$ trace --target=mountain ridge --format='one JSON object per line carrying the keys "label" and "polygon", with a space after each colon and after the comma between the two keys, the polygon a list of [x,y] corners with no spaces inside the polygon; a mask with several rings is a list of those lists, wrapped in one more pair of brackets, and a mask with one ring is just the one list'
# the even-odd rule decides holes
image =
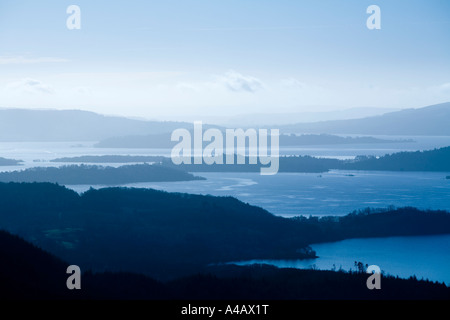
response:
{"label": "mountain ridge", "polygon": [[[178,128],[192,129],[193,124],[188,122],[160,121],[134,119],[118,116],[108,116],[89,111],[77,110],[44,110],[22,109],[0,109],[0,141],[92,141],[98,141],[119,136],[130,136],[167,134]],[[386,113],[382,115],[356,119],[301,123],[296,123],[289,125],[282,125],[278,127],[282,133],[339,134],[398,135],[450,135],[450,127],[448,123],[450,119],[450,102],[413,109],[404,109],[400,111]]]}
{"label": "mountain ridge", "polygon": [[345,120],[337,120],[307,123],[300,123],[284,126],[280,126],[280,131],[284,133],[304,133],[351,134],[388,135],[427,135],[442,136],[450,135],[450,126],[448,126],[450,119],[450,102],[437,104],[420,108],[403,109],[403,110],[365,118]]}
{"label": "mountain ridge", "polygon": [[20,109],[0,109],[0,141],[8,141],[12,142],[25,141],[29,142],[36,141],[95,141],[118,135],[118,133],[127,135],[148,134],[154,134],[170,132],[178,128],[191,128],[191,124],[180,122],[171,122],[138,120],[117,116],[108,116],[89,111],[77,110],[42,110]]}

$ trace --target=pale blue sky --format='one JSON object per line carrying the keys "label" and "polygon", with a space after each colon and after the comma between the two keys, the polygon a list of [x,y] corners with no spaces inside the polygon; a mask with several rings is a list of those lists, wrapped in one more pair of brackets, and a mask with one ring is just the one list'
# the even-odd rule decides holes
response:
{"label": "pale blue sky", "polygon": [[[10,1],[0,0],[0,107],[55,108],[62,109],[77,108],[111,114],[171,119],[188,115],[232,115],[242,113],[266,113],[315,111],[367,106],[394,108],[418,107],[450,100],[450,0],[368,1],[363,0],[293,1],[280,0],[138,1]],[[67,30],[66,25],[66,8],[73,3],[81,8],[81,30]],[[381,30],[367,30],[367,7],[373,3],[381,8]]]}

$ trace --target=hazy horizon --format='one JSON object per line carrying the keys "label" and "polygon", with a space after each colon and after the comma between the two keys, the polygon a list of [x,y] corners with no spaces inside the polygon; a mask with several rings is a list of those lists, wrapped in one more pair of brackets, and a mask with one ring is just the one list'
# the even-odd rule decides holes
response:
{"label": "hazy horizon", "polygon": [[[15,110],[38,111],[70,111],[91,112],[108,117],[119,117],[136,120],[149,121],[157,121],[162,122],[166,121],[185,122],[192,123],[200,119],[206,123],[218,125],[232,125],[236,126],[243,125],[277,125],[292,124],[296,122],[314,122],[336,120],[342,120],[363,118],[393,112],[409,109],[412,108],[378,108],[366,107],[344,108],[320,111],[304,111],[284,113],[276,112],[242,113],[238,113],[227,116],[220,116],[214,115],[212,116],[195,114],[187,115],[174,115],[168,116],[166,115],[152,116],[147,117],[130,114],[110,113],[105,113],[99,112],[85,108],[44,108],[8,107],[0,106],[0,110]],[[295,116],[300,118],[291,118]],[[299,119],[299,121],[292,120]]]}
{"label": "hazy horizon", "polygon": [[[193,123],[196,121],[201,121],[207,124],[222,126],[227,126],[236,127],[241,126],[245,127],[252,126],[281,126],[302,123],[313,123],[340,120],[348,120],[369,118],[375,116],[379,116],[400,111],[413,109],[415,110],[429,107],[431,106],[423,106],[416,108],[385,108],[365,107],[345,108],[333,110],[319,111],[304,111],[285,113],[278,112],[266,113],[243,113],[226,116],[221,116],[213,115],[213,116],[193,114],[189,115],[178,115],[167,116],[163,115],[148,117],[123,114],[103,113],[92,110],[79,108],[29,108],[21,107],[13,108],[0,106],[0,110],[37,111],[68,111],[91,112],[101,116],[143,121],[172,122],[180,122]],[[437,105],[449,104],[450,101],[436,104]]]}

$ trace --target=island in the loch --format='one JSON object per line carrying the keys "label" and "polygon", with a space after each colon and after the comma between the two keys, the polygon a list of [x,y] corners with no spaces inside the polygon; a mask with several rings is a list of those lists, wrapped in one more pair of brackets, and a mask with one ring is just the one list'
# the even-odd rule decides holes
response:
{"label": "island in the loch", "polygon": [[146,182],[179,181],[204,180],[204,178],[193,175],[184,171],[179,168],[171,168],[157,164],[144,164],[128,165],[117,167],[89,165],[70,165],[59,167],[35,167],[24,170],[8,172],[0,172],[0,182],[51,182],[66,185],[79,185],[83,184],[102,185],[117,185],[129,183]]}
{"label": "island in the loch", "polygon": [[359,156],[354,161],[348,162],[343,162],[341,167],[338,169],[363,170],[399,171],[423,171],[446,172],[450,171],[450,147],[445,147],[443,148],[423,151],[407,152],[400,152],[386,155],[381,157],[369,156]]}
{"label": "island in the loch", "polygon": [[[330,158],[318,158],[310,156],[279,156],[279,172],[299,172],[322,173],[333,169],[342,170],[368,170],[391,171],[419,171],[450,172],[450,147],[443,148],[425,151],[405,152],[400,152],[386,155],[381,157],[369,156],[359,156],[351,160],[342,160]],[[185,164],[175,165],[169,157],[157,156],[137,156],[115,155],[107,155],[105,156],[85,156],[69,158],[60,158],[52,160],[53,162],[90,163],[108,162],[115,163],[144,162],[152,162],[160,164],[166,167],[177,168],[189,172],[259,172],[262,165],[261,163],[253,164],[249,164],[248,156],[245,159],[245,164],[237,164],[236,155],[234,165],[208,164],[194,164],[193,158],[190,164]],[[225,154],[222,162],[226,163]]]}
{"label": "island in the loch", "polygon": [[[281,134],[279,137],[279,143],[281,147],[294,147],[320,145],[349,145],[356,144],[409,143],[416,142],[411,139],[392,140],[366,136],[357,136],[353,137],[349,136],[342,136],[326,134]],[[93,146],[97,148],[172,148],[178,143],[171,140],[171,133],[163,133],[161,134],[134,136],[126,136],[112,137],[102,140]],[[221,131],[225,137],[225,129],[221,128],[216,128]]]}
{"label": "island in the loch", "polygon": [[118,163],[122,164],[125,163],[159,163],[166,160],[167,162],[168,158],[163,156],[146,156],[124,155],[105,155],[97,156],[85,155],[87,156],[65,157],[61,158],[57,158],[50,160],[50,162],[57,163],[83,163],[87,164],[94,163],[111,163],[109,164]]}

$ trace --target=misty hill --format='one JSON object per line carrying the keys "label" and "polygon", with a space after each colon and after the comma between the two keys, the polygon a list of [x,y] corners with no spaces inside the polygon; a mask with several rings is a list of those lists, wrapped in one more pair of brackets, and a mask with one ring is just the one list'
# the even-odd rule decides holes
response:
{"label": "misty hill", "polygon": [[[313,111],[295,112],[261,113],[241,114],[229,117],[223,116],[218,117],[210,116],[207,117],[208,121],[225,126],[236,127],[234,126],[245,127],[273,126],[288,125],[294,122],[311,122],[335,120],[342,120],[362,118],[372,116],[384,114],[390,112],[397,111],[400,109],[387,108],[365,107],[355,107],[346,109],[326,111]],[[318,106],[308,106],[302,108],[308,110],[316,110]],[[191,119],[194,121],[197,119]]]}
{"label": "misty hill", "polygon": [[100,141],[93,146],[99,148],[156,148],[173,148],[178,142],[171,142],[171,132],[166,132],[168,133],[156,134],[142,135],[120,136],[116,136],[105,139]]}
{"label": "misty hill", "polygon": [[140,165],[134,165],[120,166],[119,168],[87,165],[74,165],[58,167],[35,167],[20,171],[6,172],[0,172],[0,182],[51,182],[65,185],[84,184],[90,184],[115,185],[139,182],[183,181],[198,180],[204,180],[204,178],[194,176],[177,168],[170,168],[159,165],[142,164]]}
{"label": "misty hill", "polygon": [[288,135],[284,134],[280,136],[280,146],[296,146],[319,145],[331,145],[354,144],[366,144],[389,143],[400,143],[398,142],[406,143],[404,142],[411,143],[415,140],[407,139],[397,140],[381,139],[373,137],[344,137],[335,135],[325,134],[308,134],[298,135],[292,134]]}
{"label": "misty hill", "polygon": [[381,135],[432,135],[437,136],[441,135],[446,136],[450,135],[450,102],[449,102],[416,109],[408,109],[400,111],[388,113],[382,115],[358,119],[328,121],[308,123],[301,123],[283,126],[280,127],[281,132],[288,133],[309,133],[348,134]]}
{"label": "misty hill", "polygon": [[[283,134],[279,138],[279,143],[281,147],[303,146],[316,145],[327,145],[350,144],[365,144],[409,142],[415,142],[412,140],[394,140],[382,139],[371,137],[344,137],[326,134],[309,134],[305,135]],[[171,141],[171,133],[163,133],[163,134],[139,136],[129,136],[113,137],[105,139],[95,144],[94,147],[101,148],[167,148],[172,149],[178,142]],[[226,131],[222,130],[224,138]],[[194,136],[192,132],[190,136]]]}
{"label": "misty hill", "polygon": [[261,208],[246,204],[234,198],[172,193],[148,189],[111,188],[96,190],[92,189],[81,195],[64,187],[47,183],[0,183],[0,226],[7,231],[20,235],[27,240],[72,264],[77,264],[85,270],[104,271],[124,271],[142,273],[161,279],[165,279],[197,273],[210,264],[253,259],[295,259],[315,257],[315,253],[307,246],[312,243],[341,240],[349,238],[406,235],[424,235],[450,233],[450,213],[442,211],[421,211],[411,208],[361,211],[344,217],[310,218],[289,219],[275,216]]}
{"label": "misty hill", "polygon": [[[98,141],[116,137],[134,136],[125,141],[118,137],[117,144],[133,143],[133,139],[146,139],[138,136],[167,134],[178,128],[192,129],[193,124],[185,122],[165,122],[130,119],[124,117],[100,115],[92,112],[77,110],[37,110],[15,109],[0,109],[0,141]],[[447,124],[450,118],[450,102],[417,109],[409,109],[366,118],[293,124],[280,126],[281,131],[285,133],[338,134],[393,135],[450,135],[450,128]],[[145,142],[136,143],[142,146]],[[110,140],[104,143],[112,143]]]}
{"label": "misty hill", "polygon": [[20,160],[9,159],[1,157],[0,157],[0,166],[12,166],[19,165],[23,162]]}
{"label": "misty hill", "polygon": [[[266,265],[241,266],[230,265],[210,267],[201,274],[191,275],[166,282],[158,281],[143,275],[124,272],[116,273],[107,272],[101,273],[94,273],[82,269],[81,282],[81,290],[67,290],[66,283],[68,276],[65,272],[69,264],[24,240],[5,231],[0,232],[0,297],[3,301],[18,300],[70,300],[74,299],[129,300],[212,300],[247,300],[251,299],[266,300],[333,299],[449,299],[450,289],[446,285],[415,279],[400,279],[390,276],[383,276],[382,280],[383,290],[367,290],[362,284],[366,282],[367,274],[356,272],[280,269]],[[173,311],[174,319],[179,312],[177,308],[168,309],[163,305],[161,309],[170,319]],[[156,313],[154,304],[151,309]]]}
{"label": "misty hill", "polygon": [[138,120],[121,117],[100,115],[92,112],[76,110],[37,110],[15,109],[0,109],[0,141],[96,141],[119,135],[143,135],[170,132],[178,128],[191,128],[192,124],[177,122],[165,122]]}

